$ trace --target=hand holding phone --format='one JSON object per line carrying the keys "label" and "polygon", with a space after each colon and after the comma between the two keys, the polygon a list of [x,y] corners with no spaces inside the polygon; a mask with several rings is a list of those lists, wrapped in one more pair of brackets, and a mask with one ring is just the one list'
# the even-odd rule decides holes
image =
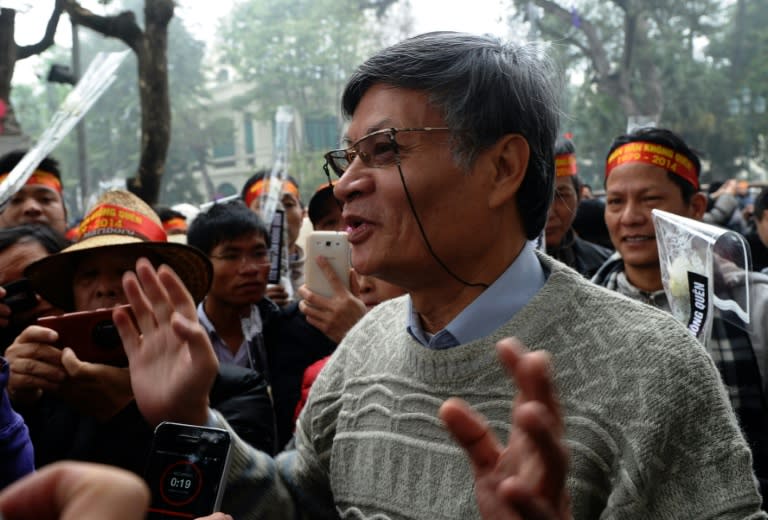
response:
{"label": "hand holding phone", "polygon": [[309,234],[307,240],[307,258],[305,262],[305,284],[311,291],[326,297],[333,297],[333,289],[329,281],[317,263],[317,257],[322,256],[326,258],[345,288],[349,290],[349,273],[351,266],[349,245],[346,232],[316,231]]}
{"label": "hand holding phone", "polygon": [[[61,348],[68,347],[72,349],[80,360],[90,362],[123,367],[128,366],[128,360],[122,346],[122,342],[112,318],[113,307],[91,311],[85,311],[69,313],[57,316],[42,317],[36,321],[40,325],[55,330],[60,335],[56,345]],[[131,305],[125,305],[120,307],[131,311]]]}
{"label": "hand holding phone", "polygon": [[209,515],[219,510],[229,468],[231,440],[228,432],[222,429],[196,426],[169,422],[162,422],[156,428],[145,476],[146,481],[150,488],[152,497],[147,520],[155,520],[187,518],[191,519]]}

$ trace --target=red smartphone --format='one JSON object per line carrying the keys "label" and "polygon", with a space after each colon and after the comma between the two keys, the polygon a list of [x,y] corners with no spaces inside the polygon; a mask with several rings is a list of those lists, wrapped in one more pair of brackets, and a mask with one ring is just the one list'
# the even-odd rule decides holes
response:
{"label": "red smartphone", "polygon": [[[71,348],[80,360],[95,363],[105,364],[122,367],[128,366],[128,361],[122,345],[121,339],[112,318],[113,308],[105,308],[92,311],[85,311],[69,313],[57,316],[42,317],[37,320],[37,324],[57,331],[59,335],[57,346]],[[130,305],[122,305],[117,308],[126,309],[133,318]]]}

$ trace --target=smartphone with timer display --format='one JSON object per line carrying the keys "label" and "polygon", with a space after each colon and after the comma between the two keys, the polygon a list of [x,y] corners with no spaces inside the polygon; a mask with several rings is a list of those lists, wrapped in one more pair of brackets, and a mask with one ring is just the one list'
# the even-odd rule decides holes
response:
{"label": "smartphone with timer display", "polygon": [[229,433],[224,429],[204,427],[168,422],[163,422],[158,425],[155,431],[151,450],[145,474],[145,479],[151,491],[152,497],[147,520],[191,519],[206,516],[219,511],[229,466],[231,441]]}

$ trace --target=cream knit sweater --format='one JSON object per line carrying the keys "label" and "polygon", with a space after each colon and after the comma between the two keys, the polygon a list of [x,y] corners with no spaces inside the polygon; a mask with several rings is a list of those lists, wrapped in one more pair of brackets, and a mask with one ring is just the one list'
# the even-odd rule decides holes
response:
{"label": "cream knit sweater", "polygon": [[493,343],[506,336],[517,336],[531,349],[547,349],[553,356],[556,381],[562,403],[571,458],[568,482],[575,519],[766,519],[759,511],[759,496],[750,468],[750,455],[710,357],[672,316],[595,286],[561,264],[539,256],[551,274],[544,288],[515,317],[489,337],[440,352],[422,347],[406,333],[407,301],[404,297],[380,305],[351,330],[317,380],[297,428],[297,450],[281,454],[274,460],[237,441],[223,510],[239,520],[263,518],[292,518],[296,507],[308,518],[337,517],[348,519],[411,518],[429,520],[478,518],[471,471],[464,454],[452,441],[436,416],[439,405],[450,396],[461,396],[487,417],[501,439],[506,438],[515,388],[496,359]]}

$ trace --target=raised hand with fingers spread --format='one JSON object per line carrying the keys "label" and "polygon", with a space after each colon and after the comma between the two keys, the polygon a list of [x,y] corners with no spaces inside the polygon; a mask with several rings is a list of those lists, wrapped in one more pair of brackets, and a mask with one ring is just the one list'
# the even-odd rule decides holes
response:
{"label": "raised hand with fingers spread", "polygon": [[162,265],[157,271],[147,259],[137,260],[136,272],[124,273],[123,284],[126,296],[133,309],[136,320],[136,326],[126,312],[118,309],[114,311],[114,319],[129,359],[132,385],[137,404],[145,418],[152,424],[167,420],[199,425],[206,423],[209,391],[217,374],[218,363],[207,334],[198,321],[194,301],[182,282],[172,270]]}
{"label": "raised hand with fingers spread", "polygon": [[552,382],[549,357],[545,352],[527,352],[515,339],[505,339],[496,344],[499,357],[519,389],[512,410],[512,427],[506,445],[501,444],[482,416],[475,412],[462,400],[453,398],[445,402],[440,410],[440,416],[459,445],[464,448],[471,462],[475,478],[475,490],[480,513],[485,520],[528,519],[570,519],[568,495],[564,487],[568,464],[568,455],[563,439],[563,423],[557,394]]}

